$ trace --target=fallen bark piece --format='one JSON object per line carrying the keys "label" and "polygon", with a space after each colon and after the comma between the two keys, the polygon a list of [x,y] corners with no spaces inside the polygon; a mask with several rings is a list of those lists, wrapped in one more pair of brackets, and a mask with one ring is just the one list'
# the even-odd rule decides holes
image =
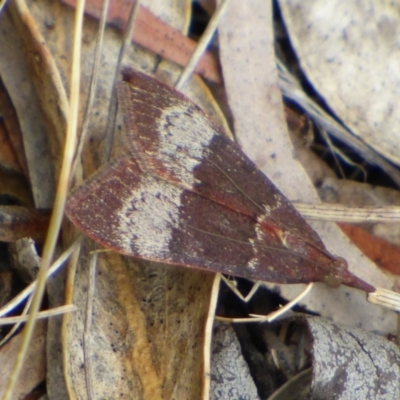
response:
{"label": "fallen bark piece", "polygon": [[311,399],[400,399],[400,350],[398,346],[383,337],[355,328],[341,327],[325,319],[313,317],[308,317],[303,319],[311,339],[311,349],[313,370],[311,388]]}
{"label": "fallen bark piece", "polygon": [[242,355],[240,345],[233,328],[229,325],[219,322],[215,322],[214,327],[214,334],[212,348],[211,381],[210,399],[217,399],[248,398],[255,399],[259,399],[256,387],[250,373],[249,368]]}

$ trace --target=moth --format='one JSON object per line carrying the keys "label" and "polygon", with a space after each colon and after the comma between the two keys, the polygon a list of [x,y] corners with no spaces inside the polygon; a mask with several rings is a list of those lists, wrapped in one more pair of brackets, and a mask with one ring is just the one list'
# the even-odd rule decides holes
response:
{"label": "moth", "polygon": [[275,186],[222,130],[208,119],[198,106],[176,90],[138,71],[123,69],[122,81],[117,88],[118,106],[123,114],[125,153],[105,165],[72,193],[67,201],[66,214],[75,225],[91,238],[105,247],[129,256],[189,267],[220,272],[229,275],[277,283],[306,283],[322,281],[332,286],[343,284],[371,292],[375,289],[349,272],[346,261],[329,253],[316,233]]}

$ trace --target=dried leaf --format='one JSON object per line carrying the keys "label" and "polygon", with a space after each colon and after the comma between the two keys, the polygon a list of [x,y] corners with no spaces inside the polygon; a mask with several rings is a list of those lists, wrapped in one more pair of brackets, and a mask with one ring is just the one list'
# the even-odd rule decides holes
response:
{"label": "dried leaf", "polygon": [[[13,394],[13,398],[17,399],[24,398],[45,379],[45,368],[46,360],[45,356],[46,338],[46,332],[47,322],[42,320],[36,323],[32,341],[31,341],[25,361],[23,370],[17,381],[16,389]],[[2,372],[0,375],[0,397],[3,394],[15,361],[21,342],[21,332],[3,346],[0,351],[0,363],[2,367]]]}
{"label": "dried leaf", "polygon": [[393,112],[398,98],[400,55],[392,49],[399,35],[399,17],[397,4],[377,1],[362,3],[355,1],[335,1],[328,4],[324,1],[305,2],[288,0],[279,1],[285,25],[302,69],[310,82],[337,116],[352,132],[377,151],[395,163],[400,164],[398,135],[400,122],[397,112]]}
{"label": "dried leaf", "polygon": [[[186,36],[166,23],[161,19],[156,17],[150,10],[142,5],[140,5],[133,35],[133,41],[147,49],[166,58],[182,66],[185,66],[196,46],[196,42]],[[132,0],[115,0],[110,2],[110,8],[107,18],[107,22],[111,25],[121,30],[125,30],[130,9],[133,3]],[[218,62],[212,53],[206,51],[196,67],[195,71],[208,79],[217,83],[221,83]],[[97,19],[99,18],[101,9],[101,1],[97,0],[90,0],[85,3],[85,10],[87,14]],[[72,6],[76,6],[76,0],[63,0],[64,3]]]}

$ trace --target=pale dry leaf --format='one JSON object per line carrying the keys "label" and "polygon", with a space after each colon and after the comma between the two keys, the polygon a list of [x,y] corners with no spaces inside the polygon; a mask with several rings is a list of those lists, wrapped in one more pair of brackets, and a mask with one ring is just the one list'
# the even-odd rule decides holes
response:
{"label": "pale dry leaf", "polygon": [[[371,233],[387,241],[388,242],[397,246],[400,246],[400,224],[397,224],[393,226],[392,224],[388,224],[378,223],[371,227]],[[394,261],[398,262],[398,260]]]}
{"label": "pale dry leaf", "polygon": [[187,0],[163,1],[165,0],[148,0],[146,1],[140,2],[144,5],[158,17],[176,29],[186,34],[189,28],[191,17],[191,2]]}
{"label": "pale dry leaf", "polygon": [[355,134],[377,151],[399,165],[399,133],[400,121],[399,114],[396,110],[400,89],[400,54],[397,50],[399,42],[399,5],[393,2],[376,0],[370,2],[348,1],[334,1],[328,3],[324,1],[305,2],[297,0],[279,0],[283,18],[301,67],[307,78],[340,120]]}
{"label": "pale dry leaf", "polygon": [[[25,398],[35,387],[45,379],[46,356],[45,355],[47,320],[39,320],[36,324],[32,340],[30,344],[29,349],[24,362],[24,367],[20,376],[17,382],[16,389],[13,394],[15,399]],[[0,375],[0,396],[2,396],[10,375],[18,351],[21,343],[21,333],[12,338],[9,342],[2,347],[0,353],[0,361],[2,372]]]}
{"label": "pale dry leaf", "polygon": [[285,65],[277,58],[280,79],[279,81],[282,92],[286,98],[294,102],[306,112],[314,121],[319,130],[328,132],[332,136],[358,152],[358,153],[364,160],[373,165],[379,166],[384,172],[390,176],[397,185],[400,185],[400,174],[397,168],[384,157],[380,155],[359,138],[355,136],[343,125],[338,121],[311,97],[302,88],[300,80],[290,73]]}
{"label": "pale dry leaf", "polygon": [[[303,169],[293,156],[293,148],[288,135],[283,112],[282,97],[279,90],[277,73],[274,58],[271,4],[260,1],[248,2],[237,2],[233,1],[228,8],[227,12],[219,28],[219,41],[221,49],[221,63],[229,102],[234,118],[235,133],[241,146],[245,152],[267,175],[290,200],[310,203],[319,201],[316,193]],[[368,311],[362,314],[365,320],[356,320],[361,324],[365,323],[371,329],[378,328],[382,329],[382,318],[385,322],[387,331],[392,331],[395,326],[395,313],[383,311],[366,303],[364,294],[347,289],[331,290],[318,284],[305,302],[312,309],[339,321],[343,313],[337,311],[342,301],[345,312],[358,314],[359,308]],[[350,270],[362,279],[376,286],[391,288],[393,284],[373,263],[366,259],[356,247],[352,245],[344,234],[332,223],[313,222],[312,225],[332,253],[343,257],[348,261]],[[292,292],[289,286],[283,285],[281,289],[284,295],[290,297]],[[371,324],[373,314],[377,317],[375,324]],[[323,308],[320,299],[324,299]],[[351,317],[345,319],[351,323]],[[350,300],[354,292],[354,299]]]}
{"label": "pale dry leaf", "polygon": [[23,2],[14,2],[9,4],[9,11],[16,29],[23,41],[25,58],[29,67],[29,79],[32,80],[40,102],[40,106],[45,118],[44,120],[48,133],[48,141],[56,176],[58,176],[61,165],[61,159],[59,156],[59,150],[63,147],[64,141],[64,137],[69,116],[69,106],[65,89],[62,83],[61,78],[53,57],[40,31],[39,26],[34,19],[33,15]]}
{"label": "pale dry leaf", "polygon": [[24,146],[29,172],[29,176],[36,208],[43,209],[50,209],[53,202],[55,179],[51,161],[50,151],[47,128],[45,123],[46,117],[40,106],[39,95],[30,78],[30,68],[25,56],[23,39],[17,31],[8,13],[3,11],[0,15],[0,24],[2,28],[3,37],[8,39],[2,41],[2,50],[0,54],[0,74],[17,113],[23,137]]}
{"label": "pale dry leaf", "polygon": [[[202,390],[202,347],[204,326],[209,298],[209,288],[212,282],[213,276],[202,272],[162,265],[153,265],[147,262],[135,262],[131,259],[113,254],[100,254],[95,284],[96,286],[89,352],[92,361],[93,387],[96,396],[113,398],[117,392],[125,398],[151,399],[156,398],[199,398]],[[76,318],[68,318],[68,347],[76,350],[70,353],[69,384],[76,396],[85,398],[86,389],[80,366],[84,362],[81,346],[83,312],[78,310]],[[85,306],[87,287],[87,272],[81,268],[78,272],[75,302],[81,311]],[[108,272],[112,264],[112,273]]]}
{"label": "pale dry leaf", "polygon": [[[68,79],[70,72],[70,52],[72,44],[72,38],[74,10],[68,6],[64,6],[59,2],[46,2],[42,0],[30,4],[31,11],[40,28],[57,66],[67,92],[69,85]],[[111,29],[107,29],[105,33],[106,40],[108,45],[103,47],[101,65],[96,92],[91,114],[91,121],[87,140],[97,149],[101,147],[103,141],[112,87],[116,61],[122,37]],[[84,39],[82,43],[81,82],[80,104],[82,116],[85,109],[91,77],[98,25],[96,21],[86,17],[84,25]],[[94,164],[91,157],[82,156],[86,176],[91,174],[100,166],[100,162],[97,158]],[[62,149],[58,149],[60,155]],[[52,28],[48,29],[50,23]]]}

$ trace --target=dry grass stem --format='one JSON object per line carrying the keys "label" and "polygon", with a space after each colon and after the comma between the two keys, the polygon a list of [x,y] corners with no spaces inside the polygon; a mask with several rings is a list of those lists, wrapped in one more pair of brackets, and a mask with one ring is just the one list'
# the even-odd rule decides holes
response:
{"label": "dry grass stem", "polygon": [[[76,136],[78,120],[80,82],[80,61],[83,20],[84,2],[78,0],[75,17],[74,43],[72,59],[71,87],[70,102],[71,107],[62,164],[52,214],[49,225],[48,234],[44,245],[42,262],[38,273],[36,290],[33,295],[32,303],[29,317],[23,331],[21,343],[17,357],[11,375],[4,393],[3,400],[9,400],[13,398],[13,392],[19,375],[22,368],[25,356],[32,336],[36,318],[37,318],[44,292],[47,273],[52,261],[56,244],[62,221],[67,194],[70,180],[72,163],[76,145]],[[20,0],[21,15],[27,12],[27,8],[24,2]]]}
{"label": "dry grass stem", "polygon": [[367,298],[369,302],[391,309],[397,312],[400,312],[400,294],[393,291],[381,288],[377,288],[376,292],[369,293]]}
{"label": "dry grass stem", "polygon": [[[8,303],[3,306],[0,310],[0,317],[4,316],[13,310],[18,306],[34,291],[36,287],[37,281],[35,280],[16,296]],[[83,237],[81,234],[73,243],[69,248],[64,251],[61,255],[52,265],[47,272],[47,278],[56,272],[60,268],[73,252],[77,249],[81,242]]]}
{"label": "dry grass stem", "polygon": [[370,222],[400,223],[400,207],[396,206],[376,207],[366,207],[358,208],[335,204],[324,204],[312,205],[301,203],[292,203],[295,207],[306,219],[313,220],[318,220],[340,222],[350,222],[355,223]]}
{"label": "dry grass stem", "polygon": [[102,6],[102,10],[98,28],[97,35],[96,46],[89,90],[89,94],[83,119],[80,137],[72,169],[73,174],[79,161],[83,148],[91,119],[91,112],[94,100],[97,84],[99,70],[99,66],[101,61],[101,57],[104,39],[105,26],[106,22],[107,14],[109,6],[109,0],[104,0]]}
{"label": "dry grass stem", "polygon": [[177,90],[181,90],[182,87],[195,70],[196,66],[203,55],[207,47],[211,41],[214,34],[218,26],[219,22],[223,15],[229,3],[229,0],[223,0],[213,14],[202,36],[184,69],[181,74],[174,86]]}
{"label": "dry grass stem", "polygon": [[[60,315],[70,312],[76,311],[77,307],[74,305],[63,305],[65,306],[56,307],[52,309],[47,310],[38,312],[37,319],[49,318],[53,316]],[[14,324],[24,322],[28,320],[28,315],[23,315],[19,316],[7,317],[0,318],[0,326]]]}

